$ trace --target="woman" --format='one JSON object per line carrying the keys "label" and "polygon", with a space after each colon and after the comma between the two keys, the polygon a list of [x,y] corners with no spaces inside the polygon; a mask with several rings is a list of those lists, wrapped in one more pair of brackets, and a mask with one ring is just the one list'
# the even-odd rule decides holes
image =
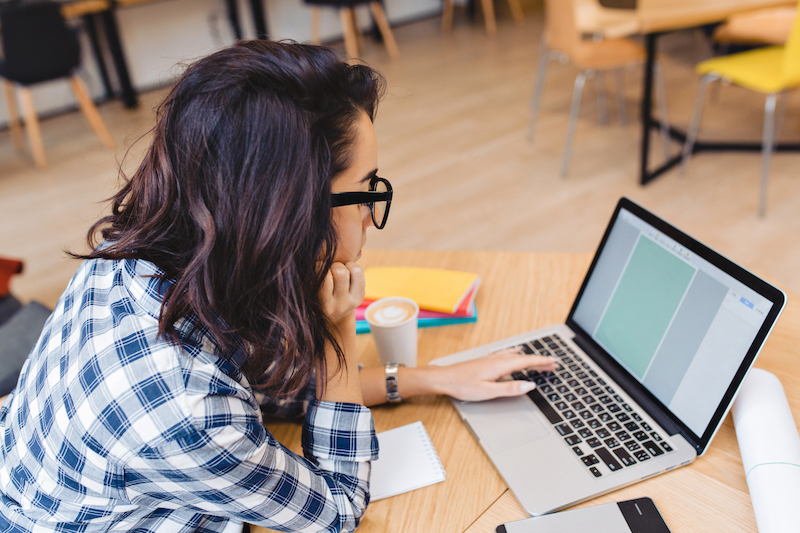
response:
{"label": "woman", "polygon": [[[0,415],[0,531],[220,531],[242,521],[288,531],[353,531],[369,503],[370,462],[379,453],[369,406],[386,400],[383,368],[358,370],[355,346],[355,309],[364,297],[364,275],[357,263],[370,225],[386,223],[380,216],[381,187],[389,183],[376,176],[377,151],[372,121],[384,81],[367,66],[343,64],[330,49],[253,40],[218,52],[190,66],[159,109],[151,145],[137,171],[113,199],[112,214],[98,221],[89,232],[90,245],[99,230],[104,241],[86,257],[59,301]],[[521,368],[553,369],[553,361],[509,352],[450,368],[401,369],[398,376],[400,396],[440,393],[473,400],[524,393],[531,385],[496,380]],[[274,439],[262,424],[262,410],[274,415],[305,416],[303,431],[304,458],[294,455]],[[349,192],[372,192],[368,203]]]}

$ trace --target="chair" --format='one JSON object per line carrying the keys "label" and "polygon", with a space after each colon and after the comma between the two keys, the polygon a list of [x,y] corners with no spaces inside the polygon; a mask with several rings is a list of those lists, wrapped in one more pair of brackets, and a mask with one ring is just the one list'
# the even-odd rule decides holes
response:
{"label": "chair", "polygon": [[369,4],[373,16],[391,58],[395,60],[400,59],[400,53],[381,2],[377,0],[305,0],[305,3],[312,6],[312,44],[321,44],[320,31],[321,6],[338,7],[343,28],[345,45],[348,55],[353,58],[358,57],[363,37],[356,22],[354,8],[360,5]]}
{"label": "chair", "polygon": [[72,89],[85,116],[106,147],[113,150],[114,142],[91,99],[82,81],[74,72],[80,63],[80,47],[76,34],[68,28],[58,4],[51,1],[11,6],[0,11],[0,35],[5,56],[0,62],[0,75],[4,78],[5,92],[9,110],[9,128],[18,150],[22,151],[22,134],[15,99],[14,82],[18,85],[29,140],[36,165],[43,168],[47,164],[38,120],[29,86],[37,83],[63,78],[69,78]]}
{"label": "chair", "polygon": [[44,326],[52,311],[41,303],[33,301],[22,306],[4,323],[0,325],[0,396],[8,395],[16,385],[22,368],[28,355],[38,340]]}
{"label": "chair", "polygon": [[[583,89],[587,78],[597,77],[598,116],[601,124],[607,124],[605,85],[605,72],[613,69],[615,76],[618,115],[621,123],[625,125],[627,121],[623,88],[623,67],[633,63],[643,63],[646,59],[644,47],[623,38],[585,40],[577,25],[575,0],[545,0],[545,27],[539,48],[535,86],[531,106],[531,115],[528,134],[529,141],[533,140],[541,97],[544,85],[547,67],[551,60],[558,59],[563,63],[571,61],[581,70],[575,80],[565,146],[560,173],[563,178],[567,175]],[[669,157],[670,145],[664,84],[660,66],[655,63],[656,91],[661,119],[661,129],[665,158]]]}
{"label": "chair", "polygon": [[[766,95],[765,112],[762,141],[762,163],[760,183],[760,195],[758,213],[762,218],[766,213],[767,193],[771,154],[774,147],[774,138],[780,133],[780,123],[776,129],[775,118],[776,103],[779,95],[784,105],[787,91],[800,86],[800,17],[796,16],[787,41],[785,45],[762,48],[703,61],[696,66],[696,71],[701,77],[689,129],[683,149],[682,160],[682,173],[686,169],[689,157],[692,153],[698,135],[706,91],[710,83],[717,80],[724,80],[737,85]],[[784,113],[779,113],[779,120]]]}
{"label": "chair", "polygon": [[23,262],[19,260],[8,258],[0,257],[0,298],[4,298],[10,294],[10,281],[13,276],[22,272],[23,268]]}
{"label": "chair", "polygon": [[0,257],[0,398],[9,394],[16,384],[20,373],[28,354],[36,343],[44,325],[51,312],[48,308],[36,302],[30,302],[24,305],[11,294],[9,286],[12,276],[21,273],[23,269],[22,261],[9,258]]}
{"label": "chair", "polygon": [[[497,32],[497,27],[494,9],[493,0],[481,0],[487,34],[493,37]],[[452,26],[454,7],[453,0],[443,0],[442,23],[442,32],[448,33],[452,30]],[[520,24],[524,23],[524,14],[519,0],[507,0],[515,23]]]}

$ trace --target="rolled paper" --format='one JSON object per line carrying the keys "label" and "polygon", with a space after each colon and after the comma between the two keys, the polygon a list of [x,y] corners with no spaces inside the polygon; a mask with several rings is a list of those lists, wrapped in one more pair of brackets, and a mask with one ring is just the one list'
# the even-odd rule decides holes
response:
{"label": "rolled paper", "polygon": [[759,533],[797,532],[800,528],[800,436],[781,382],[774,374],[754,367],[743,384],[732,408],[734,424]]}

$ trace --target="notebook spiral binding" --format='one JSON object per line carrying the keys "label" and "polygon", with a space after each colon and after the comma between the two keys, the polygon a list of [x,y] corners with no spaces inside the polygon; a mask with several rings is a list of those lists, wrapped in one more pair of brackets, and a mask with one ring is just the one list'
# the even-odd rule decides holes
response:
{"label": "notebook spiral binding", "polygon": [[420,422],[417,427],[421,439],[424,443],[426,453],[431,461],[441,472],[442,477],[446,477],[446,472],[440,458],[424,425]]}

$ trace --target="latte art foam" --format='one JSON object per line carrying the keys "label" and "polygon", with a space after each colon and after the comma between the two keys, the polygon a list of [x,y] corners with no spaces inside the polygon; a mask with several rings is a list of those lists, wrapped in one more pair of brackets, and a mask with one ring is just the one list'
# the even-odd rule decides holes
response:
{"label": "latte art foam", "polygon": [[401,301],[388,301],[384,305],[377,306],[369,310],[368,320],[377,324],[388,325],[401,323],[413,317],[417,310],[411,304]]}

